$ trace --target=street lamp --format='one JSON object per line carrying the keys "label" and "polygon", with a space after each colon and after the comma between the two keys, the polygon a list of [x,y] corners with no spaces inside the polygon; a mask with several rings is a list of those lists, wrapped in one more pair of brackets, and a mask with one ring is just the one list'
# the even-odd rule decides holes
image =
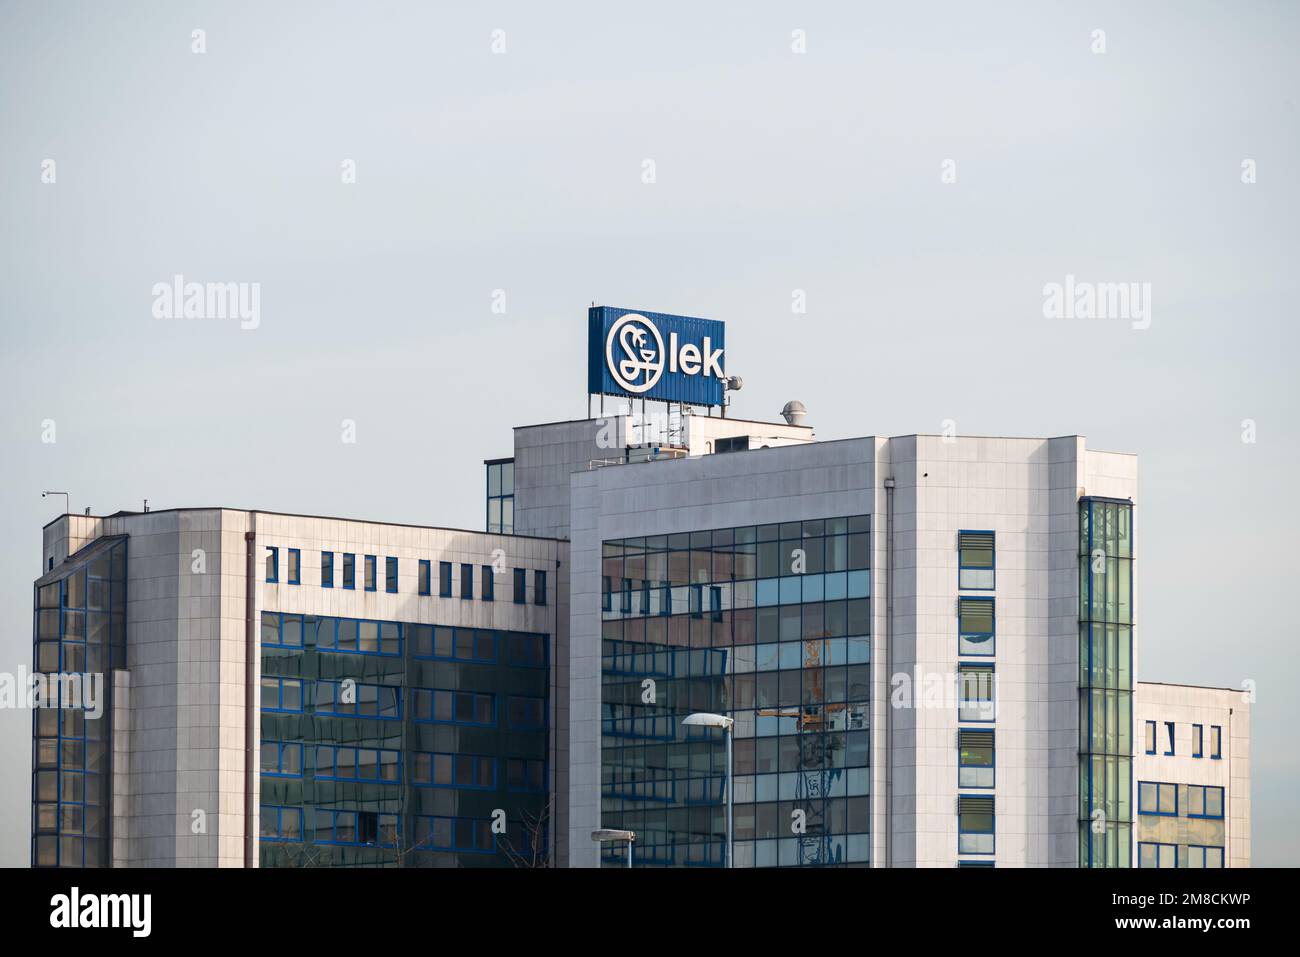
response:
{"label": "street lamp", "polygon": [[595,842],[602,843],[627,842],[627,867],[631,868],[633,864],[633,846],[636,838],[635,831],[615,829],[599,829],[591,832],[591,839]]}
{"label": "street lamp", "polygon": [[733,768],[732,749],[732,729],[735,719],[719,714],[698,712],[690,715],[682,721],[683,726],[721,728],[725,730],[727,767],[726,787],[727,805],[727,841],[726,868],[733,867],[733,789],[732,772]]}

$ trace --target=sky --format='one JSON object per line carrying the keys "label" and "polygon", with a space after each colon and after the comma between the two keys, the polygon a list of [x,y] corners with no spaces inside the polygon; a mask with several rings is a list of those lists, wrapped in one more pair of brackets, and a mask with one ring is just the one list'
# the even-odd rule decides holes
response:
{"label": "sky", "polygon": [[[1297,662],[1285,596],[1294,588],[1298,441],[1295,364],[1300,205],[1300,8],[1288,3],[675,3],[49,3],[0,1],[0,442],[0,673],[31,667],[31,583],[41,572],[41,528],[63,509],[41,490],[68,490],[73,512],[217,505],[481,528],[484,459],[512,453],[512,426],[585,416],[585,308],[592,302],[725,320],[728,372],[745,378],[732,414],[767,420],[798,397],[821,439],[918,433],[1087,436],[1089,447],[1139,455],[1137,629],[1141,679],[1235,687],[1253,680],[1253,862],[1300,865]],[[0,708],[0,864],[28,863],[31,748],[29,711]],[[158,318],[155,284],[188,281],[259,284],[258,320]],[[1045,286],[1136,282],[1145,316],[1048,318]],[[355,422],[355,444],[340,441],[342,420]]]}

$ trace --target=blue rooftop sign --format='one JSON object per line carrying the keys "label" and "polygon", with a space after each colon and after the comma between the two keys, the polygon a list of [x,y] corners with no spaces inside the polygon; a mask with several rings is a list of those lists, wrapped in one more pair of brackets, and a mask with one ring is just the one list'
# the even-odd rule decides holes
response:
{"label": "blue rooftop sign", "polygon": [[722,405],[724,387],[724,323],[720,321],[595,305],[589,309],[588,393],[638,397],[699,405]]}

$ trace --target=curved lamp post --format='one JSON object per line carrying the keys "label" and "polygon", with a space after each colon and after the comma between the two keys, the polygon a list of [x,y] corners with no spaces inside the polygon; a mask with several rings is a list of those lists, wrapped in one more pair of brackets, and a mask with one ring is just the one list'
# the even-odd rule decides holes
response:
{"label": "curved lamp post", "polygon": [[725,868],[733,867],[733,785],[732,730],[734,719],[725,715],[703,712],[697,712],[686,717],[682,722],[683,726],[721,728],[725,730],[727,771],[726,782],[726,814],[727,848]]}

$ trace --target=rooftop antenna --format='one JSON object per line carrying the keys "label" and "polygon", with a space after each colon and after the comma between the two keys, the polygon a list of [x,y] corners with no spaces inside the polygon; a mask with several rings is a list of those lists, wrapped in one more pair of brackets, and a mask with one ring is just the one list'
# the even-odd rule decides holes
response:
{"label": "rooftop antenna", "polygon": [[144,498],[143,503],[143,512],[146,513],[149,511],[148,500]]}
{"label": "rooftop antenna", "polygon": [[64,512],[65,514],[70,513],[70,502],[69,493],[64,491],[56,491],[48,490],[46,491],[42,491],[42,498],[52,495],[61,495],[65,497],[65,507]]}

